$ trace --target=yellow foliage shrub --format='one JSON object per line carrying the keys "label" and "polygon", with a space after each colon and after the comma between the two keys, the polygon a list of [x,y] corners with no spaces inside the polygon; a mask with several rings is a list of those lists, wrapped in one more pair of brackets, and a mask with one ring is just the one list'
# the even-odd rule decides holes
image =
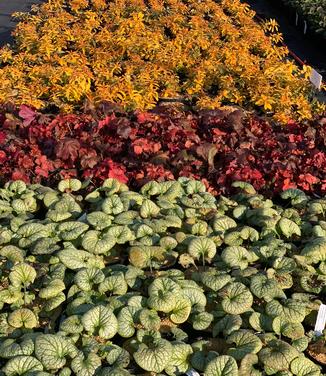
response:
{"label": "yellow foliage shrub", "polygon": [[304,72],[287,59],[287,49],[276,45],[282,39],[272,23],[267,24],[265,31],[253,20],[254,12],[237,0],[50,0],[39,6],[34,6],[31,14],[19,14],[20,21],[14,33],[15,43],[12,47],[6,46],[0,50],[0,101],[31,105],[39,109],[55,105],[65,112],[80,109],[86,99],[95,104],[105,100],[122,104],[127,109],[148,109],[154,107],[159,98],[181,97],[188,99],[198,107],[214,108],[231,103],[251,108],[258,106],[271,113],[281,122],[291,118],[310,118],[314,110],[310,99],[311,88],[304,76]]}

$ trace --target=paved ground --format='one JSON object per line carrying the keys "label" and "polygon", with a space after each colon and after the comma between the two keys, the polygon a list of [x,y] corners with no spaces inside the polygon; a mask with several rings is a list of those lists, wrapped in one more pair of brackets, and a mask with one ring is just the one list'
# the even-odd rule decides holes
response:
{"label": "paved ground", "polygon": [[280,30],[283,34],[285,43],[299,58],[315,68],[326,77],[326,40],[318,39],[308,35],[305,36],[302,32],[303,28],[302,21],[296,28],[295,23],[295,12],[290,12],[286,11],[280,6],[280,2],[276,0],[242,0],[247,3],[259,14],[265,15],[269,18],[273,18],[277,20],[280,26]]}
{"label": "paved ground", "polygon": [[12,41],[11,32],[15,25],[15,22],[11,18],[11,14],[18,11],[23,12],[29,11],[33,4],[38,4],[42,2],[42,0],[0,0],[0,45],[7,43]]}

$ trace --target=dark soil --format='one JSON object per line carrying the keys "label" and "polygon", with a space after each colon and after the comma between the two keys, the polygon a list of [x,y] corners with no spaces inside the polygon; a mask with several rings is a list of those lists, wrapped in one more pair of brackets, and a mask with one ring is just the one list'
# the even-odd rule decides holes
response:
{"label": "dark soil", "polygon": [[319,363],[325,366],[326,366],[326,348],[324,340],[321,339],[314,343],[310,344],[308,349],[307,352],[309,356]]}

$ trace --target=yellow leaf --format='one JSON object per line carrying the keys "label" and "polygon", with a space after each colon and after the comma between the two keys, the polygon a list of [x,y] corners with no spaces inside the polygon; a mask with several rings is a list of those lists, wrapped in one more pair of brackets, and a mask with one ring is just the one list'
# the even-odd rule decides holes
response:
{"label": "yellow leaf", "polygon": [[259,106],[263,106],[265,110],[272,110],[272,105],[276,102],[273,99],[263,94],[262,94],[259,99],[254,103]]}

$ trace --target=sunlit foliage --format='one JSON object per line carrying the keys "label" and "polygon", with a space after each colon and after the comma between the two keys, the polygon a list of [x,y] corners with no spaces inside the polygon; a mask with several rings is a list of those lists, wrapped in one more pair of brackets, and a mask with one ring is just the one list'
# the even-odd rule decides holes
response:
{"label": "sunlit foliage", "polygon": [[303,71],[288,60],[286,48],[277,45],[281,38],[276,29],[267,26],[268,34],[253,20],[254,12],[246,5],[237,0],[204,1],[192,0],[116,0],[108,2],[103,0],[50,0],[39,7],[34,6],[32,14],[19,14],[21,21],[14,32],[15,43],[12,47],[6,46],[0,50],[0,101],[32,105],[38,109],[54,106],[65,112],[80,109],[86,100],[95,103],[106,100],[122,104],[127,109],[148,109],[153,107],[159,98],[184,97],[200,108],[217,108],[230,103],[251,107],[258,107],[274,115],[277,120],[285,122],[291,118],[309,119],[315,110],[310,99],[311,89]]}

